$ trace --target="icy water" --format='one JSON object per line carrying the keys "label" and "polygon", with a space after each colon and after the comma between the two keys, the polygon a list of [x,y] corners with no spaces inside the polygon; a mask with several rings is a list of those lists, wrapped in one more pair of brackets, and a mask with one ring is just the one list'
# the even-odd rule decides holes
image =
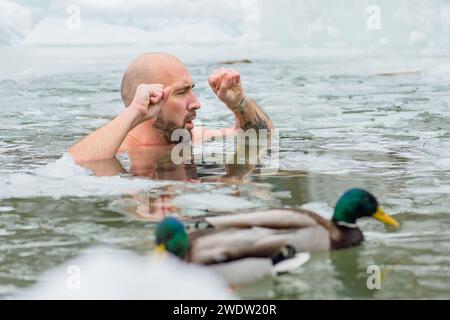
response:
{"label": "icy water", "polygon": [[[126,173],[111,177],[95,177],[90,170],[76,166],[64,152],[74,142],[110,120],[122,110],[119,90],[122,73],[128,61],[142,50],[113,48],[3,47],[0,52],[3,70],[0,74],[0,239],[0,297],[9,298],[38,281],[43,273],[77,255],[82,249],[102,245],[124,248],[144,255],[153,248],[153,233],[156,221],[169,212],[180,215],[188,221],[202,215],[227,213],[242,209],[306,206],[329,216],[337,198],[349,187],[363,187],[374,193],[385,210],[395,216],[403,225],[398,232],[391,232],[375,221],[362,219],[359,223],[368,240],[361,247],[330,253],[313,254],[310,261],[294,273],[264,280],[239,289],[238,294],[244,298],[309,299],[383,298],[449,298],[450,275],[450,108],[450,56],[421,56],[295,55],[287,58],[280,55],[252,55],[252,63],[234,65],[241,73],[247,93],[267,111],[280,133],[280,172],[269,176],[243,170],[238,179],[220,179],[227,173],[222,166],[190,166],[181,174],[160,175],[158,180]],[[203,105],[197,116],[208,127],[232,127],[232,115],[214,97],[207,84],[207,75],[227,57],[186,54],[180,57],[186,61],[196,83],[196,91]],[[381,290],[369,290],[366,286],[369,265],[379,265],[383,274]],[[188,183],[175,181],[185,175],[196,179]],[[121,156],[121,164],[126,171],[130,160]]]}

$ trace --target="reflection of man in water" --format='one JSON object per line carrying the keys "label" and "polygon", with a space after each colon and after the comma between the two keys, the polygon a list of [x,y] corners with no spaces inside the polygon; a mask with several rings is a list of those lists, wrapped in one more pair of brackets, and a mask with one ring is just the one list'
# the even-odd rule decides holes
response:
{"label": "reflection of man in water", "polygon": [[[123,77],[121,89],[121,93],[126,109],[110,122],[71,147],[69,151],[77,163],[114,158],[118,152],[129,151],[134,148],[150,146],[168,146],[173,143],[171,139],[172,132],[179,128],[187,129],[191,134],[193,141],[199,141],[212,136],[207,129],[194,127],[193,121],[200,106],[199,102],[193,91],[194,83],[186,67],[174,56],[164,53],[149,53],[138,57],[130,63]],[[234,113],[236,120],[235,129],[272,129],[273,125],[268,116],[250,99],[245,95],[240,78],[240,74],[236,71],[231,69],[221,69],[214,72],[208,79],[210,85],[217,97]],[[214,130],[214,135],[224,134],[226,129]]]}

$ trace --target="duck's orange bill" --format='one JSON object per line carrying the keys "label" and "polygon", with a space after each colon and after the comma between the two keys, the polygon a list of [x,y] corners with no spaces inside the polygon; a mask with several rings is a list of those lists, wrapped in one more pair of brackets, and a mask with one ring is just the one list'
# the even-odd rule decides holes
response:
{"label": "duck's orange bill", "polygon": [[376,219],[382,222],[387,225],[391,226],[392,227],[399,228],[400,226],[400,224],[392,217],[388,215],[380,208],[378,208],[376,212],[373,216]]}

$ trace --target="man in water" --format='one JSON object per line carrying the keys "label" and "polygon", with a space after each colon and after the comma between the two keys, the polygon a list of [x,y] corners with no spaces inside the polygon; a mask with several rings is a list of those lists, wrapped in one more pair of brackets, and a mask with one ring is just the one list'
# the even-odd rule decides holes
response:
{"label": "man in water", "polygon": [[[121,87],[121,96],[126,108],[115,118],[107,124],[89,135],[73,146],[69,150],[76,162],[80,163],[115,158],[117,153],[147,146],[169,146],[180,141],[172,141],[172,133],[177,129],[187,129],[193,141],[201,141],[215,135],[224,135],[228,129],[214,130],[213,134],[206,129],[195,127],[194,122],[196,112],[201,106],[194,92],[194,83],[185,65],[174,56],[166,53],[147,53],[136,58],[128,66],[123,77]],[[219,69],[209,76],[208,81],[215,94],[235,115],[236,122],[234,130],[239,129],[265,129],[270,130],[274,128],[270,119],[255,102],[245,95],[239,73],[231,69]]]}

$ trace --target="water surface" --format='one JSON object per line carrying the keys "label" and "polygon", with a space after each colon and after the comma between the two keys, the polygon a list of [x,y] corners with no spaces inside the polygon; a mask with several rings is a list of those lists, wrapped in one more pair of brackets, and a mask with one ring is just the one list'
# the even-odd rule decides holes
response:
{"label": "water surface", "polygon": [[[228,173],[223,166],[201,165],[182,168],[191,181],[178,181],[179,175],[171,172],[155,177],[130,174],[127,156],[119,157],[124,172],[115,176],[95,177],[89,169],[75,166],[64,152],[78,139],[114,118],[122,109],[119,90],[122,73],[128,61],[137,51],[114,47],[34,48],[31,52],[22,47],[8,47],[0,52],[0,59],[13,62],[0,77],[0,138],[0,297],[11,297],[21,288],[27,288],[37,281],[43,273],[77,255],[82,249],[101,244],[128,249],[145,255],[153,248],[153,233],[156,221],[167,213],[176,214],[189,221],[205,214],[220,214],[245,209],[307,206],[328,215],[340,194],[350,187],[363,187],[374,193],[386,211],[393,214],[402,224],[401,230],[392,233],[374,220],[359,221],[367,240],[361,247],[330,253],[315,253],[309,262],[295,273],[265,280],[242,288],[238,292],[243,298],[326,298],[449,298],[450,248],[449,207],[450,153],[449,82],[450,58],[441,56],[333,56],[318,58],[306,56],[283,59],[264,57],[252,59],[252,63],[234,65],[241,73],[247,93],[268,112],[280,133],[280,171],[273,175],[263,175],[243,169],[236,179],[221,179]],[[185,59],[196,83],[196,92],[203,105],[197,116],[208,128],[233,126],[231,114],[214,96],[207,84],[207,75],[220,65],[217,59],[187,55]],[[380,266],[383,274],[382,290],[367,290],[367,267],[374,264]],[[393,75],[388,73],[409,72]]]}

